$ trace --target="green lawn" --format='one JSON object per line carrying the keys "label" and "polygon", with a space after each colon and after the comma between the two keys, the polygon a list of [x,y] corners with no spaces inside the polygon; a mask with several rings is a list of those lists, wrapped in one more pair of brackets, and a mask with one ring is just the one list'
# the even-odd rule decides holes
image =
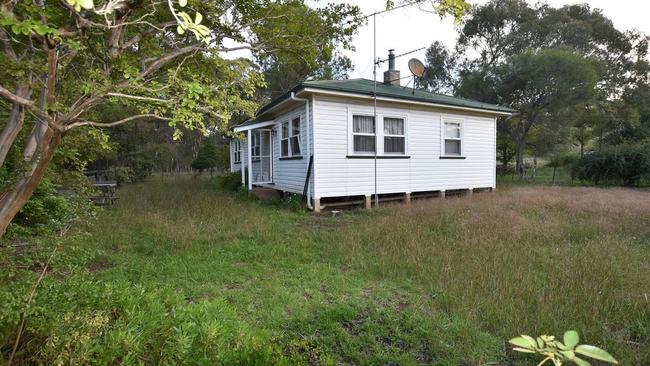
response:
{"label": "green lawn", "polygon": [[[574,328],[583,336],[581,341],[605,348],[624,365],[650,365],[650,193],[620,189],[537,187],[514,187],[466,198],[420,201],[408,206],[391,206],[375,211],[347,211],[335,217],[297,212],[220,191],[213,181],[188,179],[156,180],[122,188],[118,207],[104,212],[88,234],[74,234],[65,239],[30,313],[19,359],[22,363],[101,364],[256,363],[340,364],[531,365],[534,359],[509,352],[506,340],[519,334],[560,334]],[[14,271],[8,286],[0,285],[0,295],[23,300],[36,271],[29,269]],[[2,352],[7,357],[17,321],[16,301],[4,307],[1,320]],[[52,241],[35,241],[31,250],[49,253]],[[21,251],[11,263],[30,257]]]}

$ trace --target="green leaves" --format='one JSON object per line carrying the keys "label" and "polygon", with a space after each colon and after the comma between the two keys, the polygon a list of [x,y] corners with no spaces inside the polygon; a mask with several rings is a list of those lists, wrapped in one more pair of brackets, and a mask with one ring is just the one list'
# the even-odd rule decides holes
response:
{"label": "green leaves", "polygon": [[614,364],[619,364],[609,353],[597,347],[589,345],[578,345],[579,341],[579,333],[573,330],[570,330],[564,333],[563,339],[564,343],[556,340],[554,336],[542,335],[536,339],[526,335],[522,335],[512,339],[508,342],[517,347],[513,347],[514,351],[526,353],[538,353],[546,358],[538,365],[543,365],[548,361],[552,362],[555,366],[561,365],[565,362],[572,362],[579,366],[590,366],[589,362],[576,356],[576,354],[583,355],[598,360]]}
{"label": "green leaves", "polygon": [[35,19],[27,19],[23,21],[18,21],[12,18],[6,17],[2,17],[0,20],[0,25],[10,28],[12,33],[19,35],[26,35],[24,36],[37,35],[42,36],[50,34],[55,35],[59,33],[57,29],[48,26]]}
{"label": "green leaves", "polygon": [[589,345],[581,345],[575,348],[575,352],[589,357],[598,360],[614,364],[618,364],[618,362],[607,352],[597,347]]}
{"label": "green leaves", "polygon": [[200,24],[203,19],[203,15],[197,12],[194,21],[190,15],[185,12],[180,12],[177,14],[181,21],[177,27],[177,32],[182,35],[187,30],[191,31],[195,36],[197,40],[202,40],[206,42],[209,41],[207,37],[211,31],[205,26]]}

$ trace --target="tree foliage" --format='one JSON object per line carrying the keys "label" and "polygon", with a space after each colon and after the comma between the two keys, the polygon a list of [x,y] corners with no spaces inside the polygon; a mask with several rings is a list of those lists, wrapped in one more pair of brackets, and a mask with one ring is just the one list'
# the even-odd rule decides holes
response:
{"label": "tree foliage", "polygon": [[[7,193],[0,200],[0,231],[4,231],[9,222],[28,199],[45,174],[52,158],[64,139],[74,130],[81,127],[115,127],[131,121],[165,121],[173,130],[175,140],[194,130],[203,135],[214,129],[225,130],[232,115],[253,114],[258,105],[255,97],[257,90],[265,85],[263,75],[249,59],[224,57],[228,52],[246,50],[260,58],[289,51],[312,61],[323,45],[319,30],[328,29],[325,39],[347,42],[356,29],[358,8],[345,5],[332,7],[316,15],[325,25],[311,33],[305,33],[315,21],[313,11],[306,17],[304,1],[294,0],[277,2],[268,0],[206,1],[133,2],[122,0],[67,0],[52,2],[3,2],[0,23],[0,61],[4,67],[0,71],[0,96],[9,115],[0,139],[0,164],[4,164],[11,146],[20,151],[18,159],[23,170],[12,172],[18,179],[6,186]],[[128,116],[103,112],[112,108],[129,110]]]}

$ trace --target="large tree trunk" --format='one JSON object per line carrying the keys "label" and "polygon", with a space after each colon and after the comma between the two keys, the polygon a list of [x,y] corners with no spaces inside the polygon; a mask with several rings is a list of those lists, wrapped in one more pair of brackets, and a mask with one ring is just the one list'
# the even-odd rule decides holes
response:
{"label": "large tree trunk", "polygon": [[[4,129],[0,135],[0,167],[4,164],[6,157],[12,146],[16,138],[22,129],[24,121],[25,113],[24,109],[20,104],[15,104],[13,107]],[[28,98],[31,94],[31,88],[27,85],[18,85],[16,88],[16,95],[22,98]]]}
{"label": "large tree trunk", "polygon": [[28,168],[16,182],[9,191],[3,192],[0,196],[0,236],[4,235],[8,226],[19,211],[30,198],[43,177],[50,163],[54,153],[61,140],[61,133],[48,129],[39,142],[38,147],[38,154],[35,155],[32,160],[26,162]]}
{"label": "large tree trunk", "polygon": [[516,153],[516,169],[515,169],[518,179],[521,180],[524,178],[525,171],[524,164],[524,159],[525,141],[521,140],[517,140],[516,143],[517,150]]}

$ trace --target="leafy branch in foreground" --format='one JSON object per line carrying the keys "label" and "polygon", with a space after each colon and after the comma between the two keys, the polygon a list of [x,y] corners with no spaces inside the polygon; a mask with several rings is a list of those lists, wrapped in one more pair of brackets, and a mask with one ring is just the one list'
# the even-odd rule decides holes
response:
{"label": "leafy branch in foreground", "polygon": [[567,362],[572,362],[579,366],[591,366],[590,362],[579,357],[577,355],[585,356],[597,360],[613,364],[619,363],[607,352],[597,347],[589,345],[579,345],[579,335],[575,330],[571,330],[564,333],[563,342],[556,340],[554,336],[542,335],[535,339],[527,335],[522,335],[508,341],[516,347],[512,349],[519,352],[537,354],[547,356],[537,366],[542,366],[548,362],[552,362],[554,366],[560,366]]}

